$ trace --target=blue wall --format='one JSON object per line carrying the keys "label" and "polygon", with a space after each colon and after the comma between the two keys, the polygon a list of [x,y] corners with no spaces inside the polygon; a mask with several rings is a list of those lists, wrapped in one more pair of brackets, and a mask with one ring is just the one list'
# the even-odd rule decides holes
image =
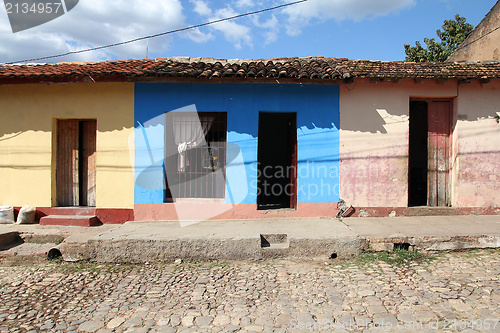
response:
{"label": "blue wall", "polygon": [[160,83],[135,83],[135,118],[136,122],[135,137],[135,156],[136,174],[135,203],[164,203],[164,178],[163,161],[165,154],[165,112],[175,111],[227,112],[227,141],[240,147],[240,154],[228,164],[226,170],[226,203],[256,203],[257,193],[257,145],[259,112],[297,112],[298,167],[297,172],[298,202],[339,202],[339,86],[333,85],[236,84]]}

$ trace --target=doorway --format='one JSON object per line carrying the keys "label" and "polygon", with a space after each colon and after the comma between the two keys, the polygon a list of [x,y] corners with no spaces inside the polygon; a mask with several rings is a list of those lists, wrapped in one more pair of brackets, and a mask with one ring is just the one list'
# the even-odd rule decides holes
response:
{"label": "doorway", "polygon": [[297,179],[296,175],[297,157],[297,144],[296,113],[274,113],[260,112],[259,117],[258,150],[258,183],[257,204],[259,210],[289,208],[296,208],[297,196]]}
{"label": "doorway", "polygon": [[88,120],[72,119],[67,119],[63,120],[59,119],[57,125],[56,174],[56,188],[57,206],[62,207],[84,206],[95,207],[96,203],[96,141],[97,121],[93,119]]}
{"label": "doorway", "polygon": [[451,101],[410,101],[409,142],[409,190],[408,207],[420,206],[441,207],[450,206],[450,155],[451,111]]}

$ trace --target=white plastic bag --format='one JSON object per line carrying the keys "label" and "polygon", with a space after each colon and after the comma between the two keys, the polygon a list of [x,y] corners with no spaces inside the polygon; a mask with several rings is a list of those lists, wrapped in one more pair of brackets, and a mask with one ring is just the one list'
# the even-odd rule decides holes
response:
{"label": "white plastic bag", "polygon": [[14,214],[13,207],[11,206],[0,206],[0,224],[13,224],[14,222]]}
{"label": "white plastic bag", "polygon": [[26,205],[20,209],[17,220],[16,224],[31,224],[35,223],[35,219],[36,209],[37,208]]}

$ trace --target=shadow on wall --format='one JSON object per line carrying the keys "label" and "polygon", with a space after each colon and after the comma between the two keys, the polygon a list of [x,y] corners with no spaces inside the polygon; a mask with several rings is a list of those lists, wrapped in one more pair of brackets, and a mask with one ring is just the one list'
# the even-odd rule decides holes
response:
{"label": "shadow on wall", "polygon": [[464,121],[471,122],[488,119],[492,119],[496,118],[497,114],[500,110],[499,106],[500,104],[500,95],[498,92],[500,89],[500,82],[481,83],[478,81],[471,81],[469,84],[461,85],[459,92],[459,100],[462,101],[458,106],[459,110],[458,111],[459,121]]}
{"label": "shadow on wall", "polygon": [[[98,119],[98,132],[104,132],[120,130],[133,127],[133,105],[128,107],[130,114],[123,107],[128,100],[133,101],[133,90],[125,85],[115,84],[85,83],[81,84],[25,84],[0,86],[0,99],[2,103],[2,120],[0,124],[0,142],[13,139],[29,131],[40,132],[52,132],[52,118],[79,118]],[[124,116],[115,116],[120,113]]]}
{"label": "shadow on wall", "polygon": [[500,82],[481,83],[477,79],[470,82],[458,85],[458,97],[454,97],[457,91],[452,85],[427,84],[422,86],[397,86],[389,85],[385,86],[363,87],[354,85],[349,87],[345,86],[341,91],[342,97],[340,114],[341,120],[341,129],[347,131],[384,134],[388,132],[387,125],[408,121],[410,96],[417,97],[421,100],[432,101],[437,99],[425,94],[436,95],[442,97],[448,95],[454,105],[453,107],[459,114],[454,114],[452,130],[456,124],[459,115],[459,121],[473,122],[494,117],[499,110],[500,96],[497,92],[500,87]]}
{"label": "shadow on wall", "polygon": [[408,112],[409,107],[404,111],[407,113],[401,112],[394,112],[393,109],[377,108],[373,106],[362,111],[354,112],[345,111],[341,113],[341,129],[344,130],[358,132],[375,133],[388,134],[387,127],[392,126],[399,124],[407,124],[409,120]]}
{"label": "shadow on wall", "polygon": [[341,129],[344,130],[358,132],[380,133],[384,134],[388,132],[385,127],[386,123],[380,114],[373,108],[367,110],[363,112],[349,112],[349,110],[345,111],[341,110],[340,119],[341,117]]}

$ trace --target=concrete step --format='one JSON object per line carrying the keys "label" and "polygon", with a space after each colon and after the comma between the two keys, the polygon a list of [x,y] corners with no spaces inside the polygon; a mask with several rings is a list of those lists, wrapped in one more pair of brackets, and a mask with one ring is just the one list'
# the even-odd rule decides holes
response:
{"label": "concrete step", "polygon": [[457,212],[455,208],[449,207],[429,207],[426,206],[422,207],[409,207],[408,210],[408,216],[446,216],[457,215]]}
{"label": "concrete step", "polygon": [[75,226],[80,226],[84,227],[100,225],[101,223],[95,215],[51,215],[40,218],[40,225],[54,225]]}
{"label": "concrete step", "polygon": [[91,216],[96,215],[96,208],[94,207],[52,207],[50,211],[50,215],[68,215],[87,216]]}

